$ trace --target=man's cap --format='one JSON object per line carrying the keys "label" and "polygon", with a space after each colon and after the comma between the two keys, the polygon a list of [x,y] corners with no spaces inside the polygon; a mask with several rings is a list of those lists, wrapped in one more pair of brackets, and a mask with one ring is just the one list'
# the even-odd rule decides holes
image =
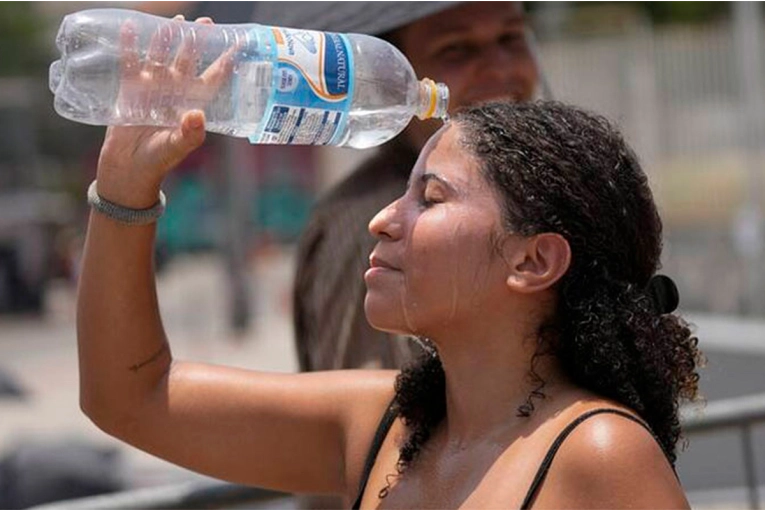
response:
{"label": "man's cap", "polygon": [[219,23],[243,23],[252,22],[265,25],[346,33],[360,33],[374,35],[379,35],[456,6],[463,2],[393,2],[325,1],[311,2],[305,1],[289,2],[268,1],[270,2],[201,2],[195,15],[211,15]]}

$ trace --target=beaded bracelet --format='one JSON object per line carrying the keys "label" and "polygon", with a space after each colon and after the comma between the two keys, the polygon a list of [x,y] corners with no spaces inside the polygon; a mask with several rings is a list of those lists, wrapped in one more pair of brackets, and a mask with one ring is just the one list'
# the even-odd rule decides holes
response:
{"label": "beaded bracelet", "polygon": [[97,191],[97,182],[95,179],[88,188],[87,197],[88,204],[96,211],[118,222],[129,225],[146,225],[155,222],[164,212],[166,205],[166,196],[160,189],[158,202],[151,207],[146,209],[138,209],[128,208],[109,201],[101,197]]}

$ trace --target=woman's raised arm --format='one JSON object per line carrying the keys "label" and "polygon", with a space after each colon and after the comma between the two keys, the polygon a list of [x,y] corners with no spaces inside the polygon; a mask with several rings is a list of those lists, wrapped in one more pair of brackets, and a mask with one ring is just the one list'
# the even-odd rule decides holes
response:
{"label": "woman's raised arm", "polygon": [[[155,225],[126,225],[94,210],[90,218],[83,257],[78,299],[77,323],[82,409],[101,429],[141,449],[178,464],[218,478],[280,490],[333,493],[352,493],[376,425],[393,393],[393,372],[366,372],[302,374],[268,374],[173,360],[158,309],[153,263]],[[179,128],[115,127],[108,128],[97,171],[97,193],[104,199],[124,207],[144,210],[156,203],[164,175],[204,140],[204,115],[199,111],[185,113]],[[198,79],[216,79],[216,72],[225,72],[226,61],[221,61],[221,69],[206,70]],[[152,80],[151,69],[139,69],[143,79]],[[129,33],[124,44],[130,49]]]}
{"label": "woman's raised arm", "polygon": [[[352,492],[375,427],[393,393],[393,372],[346,372],[303,374],[267,374],[174,360],[160,319],[153,266],[154,225],[125,225],[94,211],[89,221],[79,288],[77,324],[80,371],[81,407],[101,429],[137,447],[175,463],[218,478],[280,490],[331,493]],[[187,114],[177,132],[144,128],[109,128],[98,173],[97,188],[103,198],[127,207],[146,208],[156,201],[160,179],[154,184],[140,172],[147,168],[148,146],[157,144],[156,160],[177,161],[203,138],[193,126],[196,114]],[[125,157],[118,167],[109,168],[103,164],[112,149],[140,139],[133,157]]]}

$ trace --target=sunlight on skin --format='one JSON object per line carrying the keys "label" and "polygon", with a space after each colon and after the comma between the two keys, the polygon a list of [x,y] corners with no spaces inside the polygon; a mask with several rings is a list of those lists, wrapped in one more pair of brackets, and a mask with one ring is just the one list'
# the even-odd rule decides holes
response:
{"label": "sunlight on skin", "polygon": [[[442,138],[449,131],[446,125],[425,147],[413,171],[409,187],[404,196],[382,210],[378,218],[369,225],[380,237],[382,254],[392,249],[385,244],[391,242],[403,250],[402,280],[396,289],[398,314],[401,319],[400,325],[380,324],[406,334],[429,337],[446,331],[477,311],[485,304],[479,300],[486,285],[496,285],[496,261],[502,260],[497,251],[498,241],[506,235],[502,224],[499,201],[490,184],[485,181],[477,162],[465,157],[458,137]],[[435,286],[439,298],[432,302],[420,302],[428,288]],[[430,323],[434,312],[442,317],[437,324]],[[455,154],[461,154],[458,161],[454,160]]]}
{"label": "sunlight on skin", "polygon": [[[453,320],[457,314],[457,309],[459,298],[459,287],[458,276],[460,273],[460,257],[454,257],[453,262],[455,267],[453,269],[450,273],[451,286],[450,299],[450,310],[447,319],[449,321]],[[451,239],[458,239],[461,231],[462,221],[460,221],[452,225]],[[468,259],[465,264],[469,267],[472,262]]]}

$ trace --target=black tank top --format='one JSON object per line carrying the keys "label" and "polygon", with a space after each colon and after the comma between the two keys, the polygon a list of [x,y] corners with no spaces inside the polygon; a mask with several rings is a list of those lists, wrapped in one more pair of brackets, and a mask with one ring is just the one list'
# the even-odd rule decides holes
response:
{"label": "black tank top", "polygon": [[[633,415],[621,410],[609,408],[598,408],[586,412],[576,418],[562,430],[550,447],[541,463],[522,503],[521,510],[526,510],[530,507],[538,491],[548,472],[551,464],[559,448],[570,433],[581,423],[594,415],[607,413],[620,415],[644,427],[653,437],[661,445],[659,440],[647,424]],[[380,448],[392,424],[397,416],[392,403],[387,409],[379,425],[374,437],[373,442],[366,460],[357,498],[351,508],[355,510],[360,508],[361,501],[373,466]]]}

